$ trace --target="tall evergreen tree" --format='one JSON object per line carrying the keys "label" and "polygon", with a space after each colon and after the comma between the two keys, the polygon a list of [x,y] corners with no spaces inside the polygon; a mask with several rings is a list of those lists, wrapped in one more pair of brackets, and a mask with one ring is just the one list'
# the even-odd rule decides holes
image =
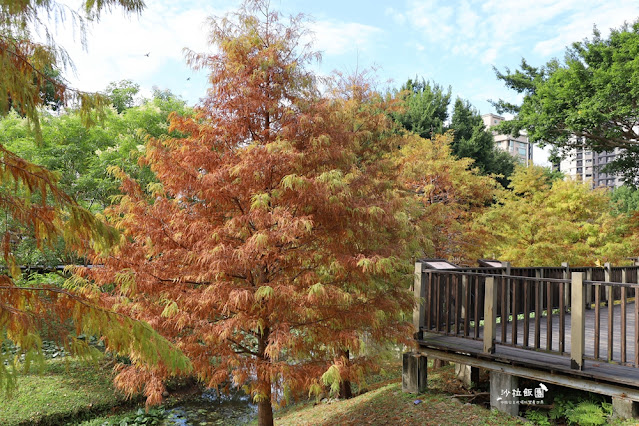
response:
{"label": "tall evergreen tree", "polygon": [[473,158],[475,167],[483,174],[492,174],[501,176],[497,179],[504,187],[508,186],[509,178],[514,170],[517,160],[509,154],[496,148],[492,133],[486,130],[483,120],[477,110],[467,101],[457,98],[454,107],[449,129],[454,131],[454,136],[451,148],[454,155],[460,158]]}
{"label": "tall evergreen tree", "polygon": [[450,147],[452,154],[458,158],[470,158],[474,160],[474,164],[482,174],[492,174],[502,176],[497,179],[505,188],[508,184],[508,178],[513,171],[516,161],[512,156],[495,148],[493,135],[485,129],[483,121],[477,110],[467,101],[457,98],[455,102],[450,123],[448,111],[451,95],[451,88],[446,89],[435,83],[409,79],[402,87],[397,96],[402,100],[403,108],[391,115],[405,129],[426,139],[432,139],[448,130],[454,131],[454,137]]}
{"label": "tall evergreen tree", "polygon": [[448,107],[450,102],[451,92],[451,88],[445,89],[441,86],[435,83],[431,83],[422,79],[421,81],[409,79],[400,89],[399,96],[404,102],[404,107],[401,112],[397,112],[393,114],[394,118],[406,129],[428,140],[435,135],[443,133],[445,124],[448,117]]}

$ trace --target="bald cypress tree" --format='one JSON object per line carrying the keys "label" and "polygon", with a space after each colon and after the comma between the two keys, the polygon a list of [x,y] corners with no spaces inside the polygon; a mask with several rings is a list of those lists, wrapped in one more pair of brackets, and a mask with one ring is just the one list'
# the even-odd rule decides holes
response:
{"label": "bald cypress tree", "polygon": [[[149,140],[144,157],[160,182],[145,189],[122,173],[125,197],[107,213],[111,223],[123,232],[125,242],[116,253],[95,253],[93,260],[105,266],[82,272],[99,285],[116,282],[115,292],[103,295],[103,305],[147,321],[184,351],[204,385],[216,387],[229,380],[245,389],[258,405],[260,425],[273,424],[272,406],[287,395],[330,386],[336,393],[345,382],[359,379],[370,362],[360,342],[363,335],[373,342],[406,341],[411,335],[411,327],[401,315],[412,308],[413,298],[406,288],[411,276],[409,254],[416,233],[404,211],[405,201],[396,179],[398,172],[391,154],[401,140],[385,112],[385,101],[359,78],[342,78],[326,96],[320,96],[315,77],[305,66],[317,56],[300,45],[304,32],[300,16],[285,21],[263,1],[250,1],[236,14],[213,20],[211,37],[217,54],[189,56],[193,65],[210,69],[210,88],[195,117],[173,117],[171,127],[186,137]],[[132,392],[151,376],[142,365],[124,368],[117,383]]]}

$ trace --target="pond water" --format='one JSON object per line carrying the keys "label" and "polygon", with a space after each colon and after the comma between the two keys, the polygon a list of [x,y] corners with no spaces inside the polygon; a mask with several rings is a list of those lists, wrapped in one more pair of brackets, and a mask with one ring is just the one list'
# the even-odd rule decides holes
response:
{"label": "pond water", "polygon": [[257,418],[257,405],[251,402],[249,396],[240,390],[233,390],[228,394],[218,393],[217,389],[207,389],[201,395],[190,398],[171,408],[166,410],[168,417],[165,423],[167,425],[193,425],[197,426],[212,425],[243,425]]}

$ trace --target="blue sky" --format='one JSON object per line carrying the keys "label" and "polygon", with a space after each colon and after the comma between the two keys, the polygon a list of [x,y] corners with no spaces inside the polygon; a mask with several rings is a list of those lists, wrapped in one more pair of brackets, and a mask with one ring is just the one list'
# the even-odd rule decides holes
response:
{"label": "blue sky", "polygon": [[[639,18],[639,3],[635,0],[524,0],[508,1],[486,0],[400,0],[396,1],[272,0],[271,7],[286,14],[304,13],[312,19],[309,25],[314,34],[315,48],[323,53],[323,62],[315,66],[318,73],[329,74],[335,69],[347,73],[375,66],[381,89],[398,87],[409,78],[421,77],[452,88],[453,96],[467,99],[482,113],[494,112],[487,100],[501,98],[517,102],[517,97],[496,80],[493,69],[516,68],[524,56],[531,65],[541,65],[554,57],[562,58],[568,44],[591,36],[595,24],[606,37],[610,29]],[[193,104],[206,94],[206,72],[192,72],[184,62],[182,49],[186,47],[199,52],[208,52],[206,18],[234,10],[240,2],[226,0],[188,1],[147,0],[147,7],[140,17],[126,17],[118,11],[106,16],[89,30],[87,51],[82,50],[70,31],[59,30],[57,38],[75,61],[76,73],[67,73],[67,77],[75,87],[85,90],[103,90],[109,82],[130,79],[139,84],[147,95],[153,86],[170,90]]]}

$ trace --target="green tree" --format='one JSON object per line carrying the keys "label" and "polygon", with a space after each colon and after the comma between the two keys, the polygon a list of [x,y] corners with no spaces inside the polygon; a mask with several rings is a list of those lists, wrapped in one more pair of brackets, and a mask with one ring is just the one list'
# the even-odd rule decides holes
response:
{"label": "green tree", "polygon": [[483,174],[490,174],[499,175],[498,180],[504,187],[508,186],[509,178],[512,173],[517,162],[515,158],[506,152],[496,148],[492,133],[486,130],[483,120],[477,110],[467,101],[457,98],[454,106],[453,113],[449,129],[454,131],[454,138],[451,146],[453,154],[460,158],[473,158],[475,167]]}
{"label": "green tree", "polygon": [[[84,207],[96,213],[102,212],[120,192],[119,188],[120,182],[108,172],[109,168],[118,167],[137,179],[144,186],[156,180],[149,168],[138,164],[147,137],[159,137],[178,134],[169,132],[168,115],[173,112],[186,116],[191,113],[183,101],[170,93],[156,90],[152,99],[146,100],[140,106],[130,108],[119,114],[112,110],[107,111],[102,126],[87,127],[82,124],[81,116],[73,111],[59,115],[44,114],[41,118],[42,140],[38,144],[25,119],[12,114],[0,120],[0,132],[5,136],[5,146],[28,161],[41,165],[58,174],[60,188],[66,193],[73,194],[76,201]],[[74,264],[82,260],[75,252],[65,249],[64,241],[59,237],[52,245],[38,248],[31,229],[23,226],[11,218],[0,215],[0,229],[8,225],[16,237],[12,249],[18,265],[54,267],[58,265]]]}
{"label": "green tree", "polygon": [[497,184],[491,176],[480,176],[471,159],[467,158],[457,159],[451,152],[451,132],[444,135],[437,135],[431,140],[412,135],[406,137],[401,149],[395,153],[397,165],[404,188],[410,192],[415,205],[407,212],[422,231],[421,256],[450,259],[457,263],[469,265],[474,264],[481,255],[485,240],[485,234],[472,228],[474,217],[479,214],[493,201]]}
{"label": "green tree", "polygon": [[113,82],[108,85],[106,90],[106,94],[110,99],[112,104],[118,113],[121,113],[125,110],[134,106],[135,102],[135,97],[139,92],[139,85],[129,80],[122,80],[118,82]]}
{"label": "green tree", "polygon": [[612,210],[614,214],[632,214],[639,211],[639,189],[630,186],[625,185],[614,189],[611,194]]}
{"label": "green tree", "polygon": [[400,112],[394,113],[393,116],[404,128],[428,140],[436,134],[442,134],[444,130],[444,124],[448,117],[448,107],[450,102],[451,92],[451,88],[445,89],[441,86],[435,83],[426,82],[423,78],[421,81],[409,79],[401,88],[398,96],[404,101],[404,109]]}
{"label": "green tree", "polygon": [[458,98],[455,102],[451,122],[447,123],[449,116],[448,111],[451,95],[451,88],[445,89],[440,85],[423,80],[419,81],[409,79],[395,96],[402,100],[403,106],[399,111],[392,113],[393,118],[405,129],[426,139],[432,139],[448,130],[454,130],[454,138],[451,145],[451,153],[458,158],[470,158],[475,161],[475,165],[482,174],[489,174],[500,175],[499,181],[503,186],[507,186],[509,177],[513,170],[516,162],[510,155],[496,149],[494,145],[494,139],[491,133],[485,130],[483,121],[477,110],[467,101]]}
{"label": "green tree", "polygon": [[631,25],[624,24],[621,28],[612,30],[609,38],[603,38],[595,27],[593,38],[574,43],[567,50],[563,61],[553,59],[540,68],[533,67],[523,60],[518,70],[501,72],[495,69],[497,76],[509,88],[523,95],[523,102],[519,105],[500,100],[494,103],[498,112],[509,112],[515,114],[515,119],[501,124],[502,131],[516,134],[525,129],[531,141],[541,145],[550,144],[565,150],[584,146],[596,152],[611,151],[615,148],[624,148],[623,154],[606,170],[623,173],[627,183],[637,184],[637,161],[639,157],[637,118],[639,114],[639,20]]}

